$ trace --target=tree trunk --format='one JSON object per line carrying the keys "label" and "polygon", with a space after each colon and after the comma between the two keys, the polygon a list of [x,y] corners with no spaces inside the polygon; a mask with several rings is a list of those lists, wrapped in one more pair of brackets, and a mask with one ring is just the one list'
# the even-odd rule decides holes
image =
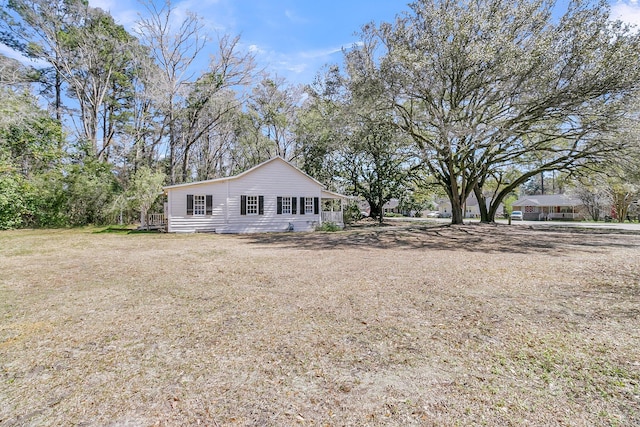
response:
{"label": "tree trunk", "polygon": [[481,189],[477,186],[474,186],[474,194],[477,200],[481,218],[481,223],[490,223],[495,221],[494,217],[487,208],[486,197],[482,193]]}
{"label": "tree trunk", "polygon": [[168,128],[169,136],[169,158],[168,160],[170,185],[176,184],[176,152],[177,144],[174,127],[175,126],[174,117],[173,104],[171,99],[169,107],[169,130]]}
{"label": "tree trunk", "polygon": [[460,196],[456,194],[450,197],[452,214],[452,224],[463,224],[463,220],[462,203],[460,199]]}
{"label": "tree trunk", "polygon": [[62,102],[61,98],[62,84],[62,79],[57,67],[55,69],[55,100],[56,120],[60,123],[62,120]]}
{"label": "tree trunk", "polygon": [[189,174],[189,145],[186,145],[184,149],[183,159],[182,164],[182,182],[187,182],[187,181]]}
{"label": "tree trunk", "polygon": [[449,171],[451,171],[449,179],[450,183],[450,188],[447,189],[451,205],[452,224],[463,224],[463,205],[466,198],[468,194],[464,194],[465,192],[464,190],[461,195],[461,188],[458,184],[455,173],[454,174],[455,169],[451,161],[448,166]]}
{"label": "tree trunk", "polygon": [[377,201],[371,200],[367,200],[367,203],[368,201],[370,207],[370,211],[369,215],[372,219],[376,220],[380,223],[383,223],[382,206]]}
{"label": "tree trunk", "polygon": [[500,204],[501,203],[494,203],[492,199],[492,202],[489,207],[488,214],[488,222],[492,223],[495,222],[495,217],[497,213],[498,208]]}

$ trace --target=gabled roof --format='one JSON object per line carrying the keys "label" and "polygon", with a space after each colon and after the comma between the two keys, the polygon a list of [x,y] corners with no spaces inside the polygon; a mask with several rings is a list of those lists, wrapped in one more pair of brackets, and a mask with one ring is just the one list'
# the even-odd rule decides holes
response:
{"label": "gabled roof", "polygon": [[276,156],[249,169],[237,175],[201,181],[164,186],[162,190],[198,185],[222,182],[238,179],[270,163],[278,161],[283,163],[292,168],[299,173],[319,185],[322,189],[326,189],[324,185],[287,161],[280,156]]}
{"label": "gabled roof", "polygon": [[563,194],[558,194],[556,195],[542,195],[526,196],[516,201],[511,205],[518,206],[578,206],[583,204],[579,199],[573,198]]}
{"label": "gabled roof", "polygon": [[398,208],[399,204],[399,199],[396,198],[392,198],[392,199],[385,203],[383,207],[383,208],[388,209],[393,209]]}

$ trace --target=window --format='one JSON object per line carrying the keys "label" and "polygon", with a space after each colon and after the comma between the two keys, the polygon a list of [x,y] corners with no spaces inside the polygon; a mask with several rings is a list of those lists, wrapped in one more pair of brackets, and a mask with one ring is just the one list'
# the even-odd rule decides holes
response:
{"label": "window", "polygon": [[264,196],[241,195],[241,204],[240,202],[241,215],[264,215]]}
{"label": "window", "polygon": [[212,195],[187,195],[187,207],[186,211],[187,215],[201,216],[208,215],[212,215]]}
{"label": "window", "polygon": [[205,214],[205,196],[201,195],[194,195],[193,215],[197,215],[201,216]]}
{"label": "window", "polygon": [[314,212],[314,199],[310,197],[306,197],[304,201],[304,210],[305,214],[313,214]]}
{"label": "window", "polygon": [[293,197],[277,197],[277,214],[297,214],[297,198]]}
{"label": "window", "polygon": [[246,205],[246,211],[247,215],[257,215],[258,213],[258,197],[256,196],[247,196]]}
{"label": "window", "polygon": [[291,214],[291,198],[289,197],[283,197],[282,200],[282,214]]}
{"label": "window", "polygon": [[[300,215],[309,214],[319,214],[319,197],[300,197]],[[295,211],[295,205],[294,208]]]}

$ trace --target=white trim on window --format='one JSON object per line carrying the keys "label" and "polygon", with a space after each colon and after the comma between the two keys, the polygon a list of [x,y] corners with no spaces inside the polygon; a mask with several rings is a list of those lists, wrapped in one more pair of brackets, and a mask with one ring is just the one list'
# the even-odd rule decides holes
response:
{"label": "white trim on window", "polygon": [[204,216],[206,211],[206,199],[205,195],[194,195],[193,200],[193,215],[196,216]]}
{"label": "white trim on window", "polygon": [[314,198],[312,197],[305,197],[304,210],[305,214],[314,214]]}
{"label": "white trim on window", "polygon": [[281,210],[282,214],[291,214],[292,212],[292,198],[290,197],[282,197],[282,203]]}
{"label": "white trim on window", "polygon": [[259,201],[258,196],[249,196],[249,194],[246,198],[246,214],[249,215],[258,215],[259,211]]}

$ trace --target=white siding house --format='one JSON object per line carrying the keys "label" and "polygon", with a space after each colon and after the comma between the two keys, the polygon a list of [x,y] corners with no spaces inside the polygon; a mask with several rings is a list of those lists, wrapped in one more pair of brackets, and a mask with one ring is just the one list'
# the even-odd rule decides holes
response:
{"label": "white siding house", "polygon": [[[342,207],[345,196],[325,190],[323,185],[280,157],[275,157],[236,176],[163,187],[167,197],[166,214],[168,232],[199,232],[238,233],[288,231],[311,231],[324,221],[331,221],[343,225]],[[331,212],[323,212],[322,207],[324,201],[341,200],[339,211]]]}
{"label": "white siding house", "polygon": [[[463,218],[479,218],[481,215],[478,201],[475,194],[471,193],[463,206]],[[449,199],[441,199],[438,204],[439,210],[441,216],[450,217],[452,213],[451,203]],[[500,203],[496,212],[496,216],[499,217],[502,215],[504,208],[504,204]],[[488,209],[493,198],[487,198],[486,203],[487,209]]]}

